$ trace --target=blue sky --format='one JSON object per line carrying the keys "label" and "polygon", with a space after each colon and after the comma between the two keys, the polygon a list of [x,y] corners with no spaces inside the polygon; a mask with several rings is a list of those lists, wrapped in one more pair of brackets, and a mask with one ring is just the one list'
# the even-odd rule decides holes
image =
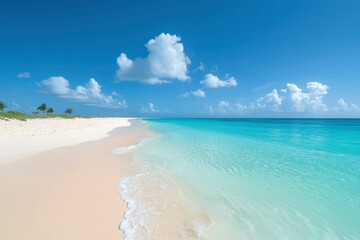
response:
{"label": "blue sky", "polygon": [[2,0],[0,10],[0,100],[6,102],[10,110],[31,112],[43,101],[60,113],[67,107],[72,107],[78,115],[92,116],[217,117],[360,117],[360,24],[360,1],[165,1],[48,1],[32,1]]}

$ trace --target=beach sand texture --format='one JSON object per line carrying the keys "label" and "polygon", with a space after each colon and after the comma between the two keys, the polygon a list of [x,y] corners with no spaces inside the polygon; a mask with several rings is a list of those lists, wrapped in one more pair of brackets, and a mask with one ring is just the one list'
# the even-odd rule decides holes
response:
{"label": "beach sand texture", "polygon": [[[43,240],[70,239],[122,239],[122,233],[118,228],[125,210],[126,206],[119,194],[118,184],[120,179],[130,174],[129,157],[125,155],[114,155],[111,150],[117,147],[135,145],[143,136],[145,131],[133,127],[116,129],[106,138],[107,132],[116,127],[129,125],[128,119],[110,118],[108,119],[44,120],[32,120],[28,122],[1,122],[1,137],[2,145],[0,159],[4,162],[0,166],[0,238],[9,240],[26,239]],[[25,143],[37,147],[36,152],[42,150],[41,154],[30,151],[22,152],[28,156],[7,162],[7,157],[17,155],[14,149],[21,149]],[[14,147],[11,152],[3,148],[4,145]],[[52,148],[72,144],[79,145],[52,149]],[[98,139],[103,139],[78,144],[82,141]],[[63,139],[70,137],[76,138],[71,140]]]}
{"label": "beach sand texture", "polygon": [[30,119],[24,122],[15,120],[5,121],[0,121],[0,164],[9,161],[25,157],[30,155],[36,153],[59,147],[74,145],[82,142],[100,139],[106,137],[108,132],[117,127],[130,126],[129,118],[86,118],[64,119],[58,118],[60,119]]}

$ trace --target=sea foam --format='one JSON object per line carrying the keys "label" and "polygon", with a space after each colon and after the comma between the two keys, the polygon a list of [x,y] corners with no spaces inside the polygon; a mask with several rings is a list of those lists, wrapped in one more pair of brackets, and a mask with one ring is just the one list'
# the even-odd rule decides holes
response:
{"label": "sea foam", "polygon": [[127,203],[127,210],[124,215],[124,218],[119,227],[124,233],[124,239],[128,240],[157,239],[155,240],[170,239],[206,239],[206,229],[211,223],[209,218],[190,209],[192,208],[191,204],[184,196],[181,191],[175,183],[163,176],[159,170],[145,164],[139,168],[136,174],[122,179],[120,183],[120,191],[122,199]]}
{"label": "sea foam", "polygon": [[119,155],[122,155],[136,148],[141,144],[139,142],[139,144],[127,146],[128,147],[117,147],[112,150],[112,153]]}

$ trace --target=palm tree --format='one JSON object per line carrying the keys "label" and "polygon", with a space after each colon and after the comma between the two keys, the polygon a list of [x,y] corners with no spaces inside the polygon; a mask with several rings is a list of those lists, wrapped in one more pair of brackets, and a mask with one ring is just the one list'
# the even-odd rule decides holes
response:
{"label": "palm tree", "polygon": [[65,111],[65,113],[71,115],[73,113],[73,109],[71,108],[67,108]]}
{"label": "palm tree", "polygon": [[3,111],[6,107],[7,109],[7,105],[4,103],[0,101],[0,110]]}
{"label": "palm tree", "polygon": [[53,108],[48,108],[46,112],[48,114],[53,114],[54,112]]}
{"label": "palm tree", "polygon": [[44,114],[47,108],[46,104],[44,103],[43,103],[36,109],[43,112]]}

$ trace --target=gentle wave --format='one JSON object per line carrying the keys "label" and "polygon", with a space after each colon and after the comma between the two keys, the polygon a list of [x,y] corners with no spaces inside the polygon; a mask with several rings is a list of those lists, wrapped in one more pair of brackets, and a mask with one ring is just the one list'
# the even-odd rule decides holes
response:
{"label": "gentle wave", "polygon": [[206,230],[211,223],[210,218],[191,209],[191,204],[188,200],[174,183],[167,179],[157,170],[148,165],[139,167],[138,173],[122,179],[120,183],[121,195],[122,199],[126,202],[128,208],[124,215],[124,220],[120,223],[120,228],[124,233],[124,240],[154,239],[155,240],[170,239],[174,240],[179,239],[207,239]]}
{"label": "gentle wave", "polygon": [[113,153],[118,155],[122,155],[125,154],[131,150],[132,150],[138,147],[141,144],[135,144],[137,145],[132,145],[125,147],[118,147],[113,149],[112,152]]}

